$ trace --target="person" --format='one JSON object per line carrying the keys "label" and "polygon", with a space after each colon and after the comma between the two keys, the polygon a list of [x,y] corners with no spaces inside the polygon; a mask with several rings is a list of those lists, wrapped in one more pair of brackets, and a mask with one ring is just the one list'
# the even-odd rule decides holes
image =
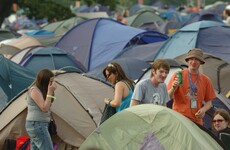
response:
{"label": "person", "polygon": [[227,5],[223,12],[223,18],[224,18],[223,22],[228,25],[230,26],[230,5]]}
{"label": "person", "polygon": [[[205,75],[199,72],[199,66],[205,63],[202,50],[197,48],[192,48],[194,49],[189,50],[186,56],[185,61],[186,61],[188,65],[188,69],[186,69],[182,70],[182,78],[183,84],[179,86],[179,80],[175,72],[169,80],[168,87],[169,95],[171,99],[174,99],[172,109],[182,114],[198,124],[203,125],[203,123],[202,119],[204,116],[206,111],[210,109],[212,106],[212,102],[211,100],[215,98],[215,94],[213,86],[209,78]],[[204,106],[203,102],[205,102]]]}
{"label": "person", "polygon": [[11,7],[15,13],[16,12],[18,8],[18,0],[0,0],[0,29],[1,27],[1,26],[4,21],[4,19],[10,15]]}
{"label": "person", "polygon": [[122,12],[117,12],[115,16],[116,20],[126,25],[128,25],[128,22],[124,16]]}
{"label": "person", "polygon": [[120,65],[114,62],[113,63],[109,63],[103,71],[103,74],[106,79],[115,86],[114,98],[112,100],[108,98],[105,98],[104,101],[107,104],[112,107],[114,107],[116,108],[116,112],[122,111],[124,109],[129,107],[131,98],[133,93],[134,87],[134,83],[132,80],[128,79]]}
{"label": "person", "polygon": [[25,127],[31,141],[31,149],[33,150],[38,149],[49,150],[53,150],[53,144],[48,130],[48,126],[51,119],[50,109],[52,101],[57,97],[53,96],[57,86],[54,79],[54,73],[51,71],[47,69],[43,69],[38,73],[34,82],[28,91],[27,98],[28,112],[27,114]]}
{"label": "person", "polygon": [[158,59],[154,61],[152,65],[151,76],[149,79],[145,79],[137,83],[132,98],[130,106],[134,106],[140,104],[152,103],[154,104],[166,106],[166,103],[170,100],[167,89],[166,85],[164,82],[169,72],[170,68],[169,64],[165,60],[161,59]]}
{"label": "person", "polygon": [[230,115],[228,111],[224,109],[217,109],[214,114],[213,117],[212,121],[213,125],[212,123],[214,129],[217,133],[218,138],[223,142],[228,149],[230,149],[230,142],[229,144],[230,136]]}

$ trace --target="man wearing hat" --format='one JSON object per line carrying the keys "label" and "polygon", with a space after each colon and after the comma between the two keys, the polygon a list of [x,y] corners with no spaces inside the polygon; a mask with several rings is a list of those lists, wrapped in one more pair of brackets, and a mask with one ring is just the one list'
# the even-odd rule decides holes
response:
{"label": "man wearing hat", "polygon": [[172,76],[168,84],[168,90],[170,98],[174,100],[173,104],[172,109],[182,114],[190,119],[195,122],[201,124],[199,125],[203,125],[203,123],[202,119],[204,116],[206,111],[210,109],[212,106],[212,101],[210,101],[216,97],[214,90],[214,89],[210,80],[207,76],[199,72],[199,69],[200,65],[204,64],[205,62],[203,58],[203,53],[201,49],[195,48],[190,50],[189,51],[185,59],[188,65],[188,69],[182,70],[182,83],[183,84],[179,85],[179,80],[176,73]]}

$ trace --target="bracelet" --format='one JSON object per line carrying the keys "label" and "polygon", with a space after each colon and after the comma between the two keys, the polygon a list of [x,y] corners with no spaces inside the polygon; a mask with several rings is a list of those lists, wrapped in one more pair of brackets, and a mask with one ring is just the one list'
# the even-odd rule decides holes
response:
{"label": "bracelet", "polygon": [[113,100],[109,100],[108,105],[110,107],[111,107],[110,102]]}
{"label": "bracelet", "polygon": [[47,95],[48,98],[56,99],[56,97],[51,95]]}

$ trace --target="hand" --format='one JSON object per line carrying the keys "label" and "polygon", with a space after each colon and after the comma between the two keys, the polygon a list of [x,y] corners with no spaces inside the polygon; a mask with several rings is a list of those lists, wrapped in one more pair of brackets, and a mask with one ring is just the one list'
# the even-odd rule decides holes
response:
{"label": "hand", "polygon": [[178,89],[177,88],[179,85],[178,78],[176,76],[173,82],[172,86],[174,89]]}
{"label": "hand", "polygon": [[56,82],[54,81],[50,81],[48,87],[48,91],[50,91],[52,93],[56,90],[57,86]]}
{"label": "hand", "polygon": [[107,105],[109,101],[109,98],[105,98],[104,101]]}
{"label": "hand", "polygon": [[205,114],[205,112],[202,108],[200,109],[199,109],[195,115],[197,118],[203,118]]}

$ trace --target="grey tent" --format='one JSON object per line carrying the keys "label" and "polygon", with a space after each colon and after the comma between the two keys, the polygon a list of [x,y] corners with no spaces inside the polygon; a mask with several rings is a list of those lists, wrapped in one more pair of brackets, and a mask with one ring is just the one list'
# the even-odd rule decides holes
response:
{"label": "grey tent", "polygon": [[6,58],[9,58],[13,55],[21,51],[19,48],[13,46],[2,44],[0,46],[0,54],[4,55]]}
{"label": "grey tent", "polygon": [[[95,130],[99,123],[102,111],[104,104],[104,98],[107,97],[111,98],[113,95],[113,88],[99,81],[95,80],[85,77],[80,74],[76,73],[61,73],[56,76],[55,79],[57,82],[57,90],[54,92],[57,98],[52,105],[51,110],[54,118],[57,125],[57,136],[53,137],[53,141],[58,144],[58,150],[70,150],[78,149],[82,142]],[[3,142],[7,139],[15,139],[22,135],[27,135],[25,129],[25,122],[27,110],[27,104],[26,99],[27,89],[15,97],[13,101],[1,112],[0,119],[0,149],[2,149]]]}

